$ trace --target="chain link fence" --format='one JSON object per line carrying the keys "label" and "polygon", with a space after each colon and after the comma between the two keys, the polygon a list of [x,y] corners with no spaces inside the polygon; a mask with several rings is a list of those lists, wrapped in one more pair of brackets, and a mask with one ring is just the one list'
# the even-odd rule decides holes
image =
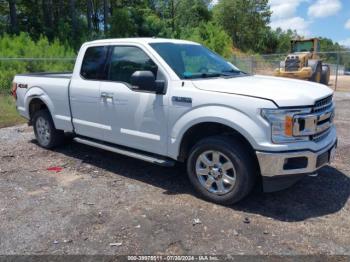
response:
{"label": "chain link fence", "polygon": [[[330,79],[329,86],[335,90],[342,91],[350,91],[350,52],[343,51],[341,52],[321,52],[317,54],[322,60],[324,64],[328,64],[330,68]],[[283,54],[255,55],[248,56],[240,55],[241,56],[235,55],[232,59],[232,63],[242,70],[248,73],[255,74],[265,75],[269,75],[273,76],[276,69],[280,67],[280,62],[285,60],[287,53]]]}
{"label": "chain link fence", "polygon": [[[0,58],[0,93],[8,94],[10,90],[12,80],[15,74],[38,72],[61,72],[72,71],[74,66],[75,58]],[[348,52],[324,52],[318,53],[323,62],[329,65],[331,74],[330,79],[329,86],[335,90],[344,91],[350,91],[350,51]],[[242,70],[251,74],[274,75],[275,70],[280,67],[280,62],[286,58],[287,54],[270,54],[268,55],[254,55],[250,56],[242,55],[235,55],[232,59],[233,64]]]}
{"label": "chain link fence", "polygon": [[74,66],[75,58],[0,58],[0,94],[9,94],[11,87],[11,83],[13,79],[14,75],[22,73],[45,72],[55,72],[72,71]]}

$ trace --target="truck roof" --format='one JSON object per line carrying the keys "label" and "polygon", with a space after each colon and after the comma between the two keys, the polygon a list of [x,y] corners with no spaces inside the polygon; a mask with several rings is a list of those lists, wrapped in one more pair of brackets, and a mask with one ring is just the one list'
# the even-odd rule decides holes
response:
{"label": "truck roof", "polygon": [[117,43],[138,43],[142,44],[159,43],[168,43],[187,44],[192,44],[199,45],[198,43],[186,40],[171,39],[163,38],[150,37],[147,37],[143,38],[119,38],[105,39],[97,40],[84,43],[89,45],[92,44],[98,44]]}

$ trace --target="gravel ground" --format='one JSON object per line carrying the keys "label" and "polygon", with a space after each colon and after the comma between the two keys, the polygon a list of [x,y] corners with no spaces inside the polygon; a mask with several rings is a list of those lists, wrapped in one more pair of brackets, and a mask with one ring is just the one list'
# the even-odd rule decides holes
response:
{"label": "gravel ground", "polygon": [[[338,75],[337,84],[337,91],[342,91],[349,92],[350,90],[350,75]],[[329,86],[333,89],[335,88],[336,76],[332,75],[330,78]]]}
{"label": "gravel ground", "polygon": [[[338,128],[339,144],[335,162],[329,167],[321,169],[318,177],[307,177],[289,189],[269,194],[256,192],[240,203],[231,207],[225,207],[206,202],[196,197],[193,193],[183,167],[167,169],[122,156],[75,143],[71,143],[52,151],[45,150],[37,146],[31,129],[25,125],[0,129],[0,254],[221,254],[350,254],[350,135],[350,93],[336,93],[337,109],[336,124]],[[58,166],[64,169],[60,172],[47,171],[51,166]]]}

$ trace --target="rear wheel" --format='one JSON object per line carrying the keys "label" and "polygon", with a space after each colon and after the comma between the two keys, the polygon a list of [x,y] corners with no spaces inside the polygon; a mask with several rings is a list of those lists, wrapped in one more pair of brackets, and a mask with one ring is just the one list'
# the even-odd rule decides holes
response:
{"label": "rear wheel", "polygon": [[199,194],[206,199],[213,202],[226,205],[232,204],[239,201],[249,194],[255,182],[256,174],[256,166],[254,160],[247,152],[247,150],[241,142],[228,137],[216,136],[200,140],[192,149],[189,157],[187,161],[187,170],[191,183]]}
{"label": "rear wheel", "polygon": [[41,147],[48,148],[52,148],[59,145],[63,143],[64,139],[64,132],[61,130],[57,130],[54,125],[52,118],[48,110],[39,110],[34,114],[33,121],[34,132],[38,143]]}

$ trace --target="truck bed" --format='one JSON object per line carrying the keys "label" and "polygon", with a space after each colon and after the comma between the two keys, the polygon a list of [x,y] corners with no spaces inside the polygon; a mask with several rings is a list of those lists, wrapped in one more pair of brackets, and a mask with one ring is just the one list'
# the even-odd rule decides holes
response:
{"label": "truck bed", "polygon": [[15,83],[19,84],[17,90],[17,109],[22,116],[28,119],[30,118],[29,111],[29,103],[33,98],[33,94],[44,102],[50,111],[56,128],[63,130],[72,130],[71,118],[69,102],[69,85],[71,80],[72,74],[71,72],[55,72],[51,73],[47,72],[41,72],[39,73],[33,73],[17,74],[14,79]]}

